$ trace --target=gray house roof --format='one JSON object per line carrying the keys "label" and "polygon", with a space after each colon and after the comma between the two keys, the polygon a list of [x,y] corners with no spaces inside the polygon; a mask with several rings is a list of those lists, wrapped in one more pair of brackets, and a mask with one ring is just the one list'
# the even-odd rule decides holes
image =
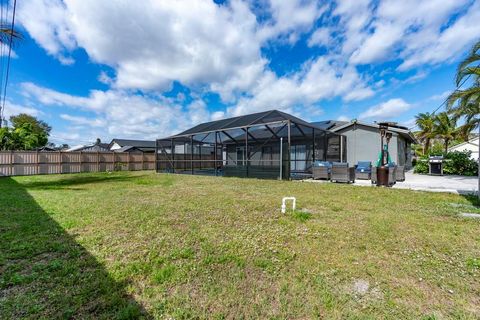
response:
{"label": "gray house roof", "polygon": [[76,151],[95,152],[103,152],[110,151],[109,149],[109,145],[104,143],[99,143],[101,144],[81,145],[75,146],[70,148],[66,150],[67,152]]}
{"label": "gray house roof", "polygon": [[115,149],[114,152],[142,152],[144,151],[136,147],[132,146],[124,146],[118,149]]}
{"label": "gray house roof", "polygon": [[[337,132],[346,129],[349,127],[355,125],[353,124],[369,127],[378,129],[379,125],[375,123],[368,123],[356,120],[352,120],[351,122],[344,122],[342,125],[341,122],[337,121],[338,124],[336,124],[328,130],[330,130],[334,132]],[[408,140],[413,143],[418,143],[418,142],[412,132],[405,127],[401,126],[389,126],[387,130],[397,133],[401,135]]]}

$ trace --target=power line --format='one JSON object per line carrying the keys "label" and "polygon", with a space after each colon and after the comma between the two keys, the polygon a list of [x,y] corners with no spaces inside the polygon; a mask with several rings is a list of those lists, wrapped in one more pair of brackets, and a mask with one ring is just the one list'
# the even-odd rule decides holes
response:
{"label": "power line", "polygon": [[[4,41],[1,41],[0,44],[0,100],[3,95],[3,77],[5,66],[5,45]],[[1,0],[0,15],[0,26],[2,27],[7,24],[3,22],[6,21],[6,16],[8,16],[8,13],[6,11],[8,11],[8,3],[6,9],[7,10],[4,10],[5,5],[5,1]],[[0,127],[2,126],[3,114],[3,109],[0,103]]]}
{"label": "power line", "polygon": [[6,96],[7,92],[7,87],[9,76],[10,63],[11,59],[11,55],[13,39],[14,28],[15,24],[16,6],[16,0],[14,0],[13,7],[12,21],[11,26],[9,44],[8,54],[7,61],[6,74],[4,86],[3,99],[0,117],[1,117],[0,122],[3,121],[3,111],[5,107]]}
{"label": "power line", "polygon": [[[471,73],[467,75],[460,84],[456,87],[454,91],[456,91],[461,88],[470,77],[472,75]],[[450,96],[451,95],[447,96],[443,102],[432,112],[432,117],[441,107],[446,104]],[[416,125],[415,125],[408,129],[411,130],[416,127],[418,126]],[[477,68],[480,67],[480,63],[478,66],[477,64]]]}

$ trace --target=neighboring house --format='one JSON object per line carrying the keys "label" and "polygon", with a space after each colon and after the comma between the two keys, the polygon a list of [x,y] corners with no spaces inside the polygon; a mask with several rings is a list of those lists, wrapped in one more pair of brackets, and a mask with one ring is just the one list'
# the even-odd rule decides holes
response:
{"label": "neighboring house", "polygon": [[475,160],[479,159],[479,138],[478,136],[473,138],[468,141],[449,148],[448,149],[449,152],[458,151],[471,151],[471,159]]}
{"label": "neighboring house", "polygon": [[[347,161],[350,165],[354,165],[361,161],[371,161],[374,166],[381,150],[381,139],[378,125],[354,120],[350,122],[328,120],[314,123],[313,124],[324,129],[341,134],[347,137],[346,147]],[[403,165],[409,170],[412,166],[412,157],[411,144],[417,142],[412,133],[406,127],[396,126],[387,128],[393,134],[389,144],[389,151],[392,161],[399,165]]]}
{"label": "neighboring house", "polygon": [[110,150],[115,151],[125,147],[133,147],[143,152],[150,153],[148,152],[154,153],[156,148],[156,146],[155,141],[141,140],[119,139],[114,138],[111,142],[110,141],[109,148]]}
{"label": "neighboring house", "polygon": [[110,144],[102,143],[95,144],[87,145],[80,145],[74,146],[66,150],[68,152],[78,151],[87,152],[110,152],[109,145]]}
{"label": "neighboring house", "polygon": [[38,147],[37,151],[44,152],[50,152],[57,151],[59,150],[48,146],[44,146],[39,148]]}
{"label": "neighboring house", "polygon": [[113,149],[112,151],[117,152],[130,152],[135,153],[133,152],[142,153],[144,152],[140,149],[136,147],[130,146],[125,146],[117,149]]}

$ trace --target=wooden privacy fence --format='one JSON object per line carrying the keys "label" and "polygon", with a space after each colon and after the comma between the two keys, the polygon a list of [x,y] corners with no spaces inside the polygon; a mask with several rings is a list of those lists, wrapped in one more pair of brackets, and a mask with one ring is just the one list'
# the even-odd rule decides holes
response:
{"label": "wooden privacy fence", "polygon": [[92,172],[117,171],[155,170],[155,153],[97,152],[67,152],[57,151],[49,152],[27,151],[0,151],[0,176],[36,175],[41,174],[54,174],[69,173]]}

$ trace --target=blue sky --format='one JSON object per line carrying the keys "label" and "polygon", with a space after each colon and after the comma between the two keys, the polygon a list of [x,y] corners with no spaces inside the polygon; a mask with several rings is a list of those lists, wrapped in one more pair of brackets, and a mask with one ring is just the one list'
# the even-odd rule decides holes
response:
{"label": "blue sky", "polygon": [[53,128],[51,139],[54,143],[82,144],[99,138],[108,142],[112,137],[152,139],[175,133],[201,122],[271,109],[280,109],[311,121],[331,119],[350,120],[356,118],[366,121],[391,120],[412,126],[415,113],[434,110],[454,87],[453,79],[456,65],[480,36],[480,1],[463,0],[385,1],[356,0],[346,1],[273,0],[257,1],[169,1],[26,0],[18,2],[17,15],[18,26],[25,39],[14,48],[5,115],[27,112],[47,121]]}

